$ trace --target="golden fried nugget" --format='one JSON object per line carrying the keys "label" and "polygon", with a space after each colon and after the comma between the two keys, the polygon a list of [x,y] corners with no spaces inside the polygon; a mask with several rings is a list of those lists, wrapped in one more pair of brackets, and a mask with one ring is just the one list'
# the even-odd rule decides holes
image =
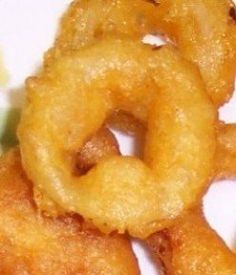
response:
{"label": "golden fried nugget", "polygon": [[155,234],[148,239],[147,243],[151,249],[158,263],[161,261],[164,270],[164,274],[173,275],[236,275],[236,255],[232,252],[229,249],[216,233],[207,223],[201,212],[202,211],[194,211],[190,212],[178,219],[174,225],[164,231]]}
{"label": "golden fried nugget", "polygon": [[10,275],[14,274],[17,275],[28,274],[32,275],[51,274],[59,275],[64,274],[73,275],[103,275],[114,274],[118,275],[128,274],[137,275],[139,272],[136,259],[132,251],[129,241],[124,237],[116,235],[108,236],[103,235],[95,230],[87,229],[82,220],[77,216],[63,216],[56,219],[47,218],[40,215],[33,202],[32,185],[27,179],[22,169],[18,150],[13,150],[0,159],[0,265],[0,274]]}

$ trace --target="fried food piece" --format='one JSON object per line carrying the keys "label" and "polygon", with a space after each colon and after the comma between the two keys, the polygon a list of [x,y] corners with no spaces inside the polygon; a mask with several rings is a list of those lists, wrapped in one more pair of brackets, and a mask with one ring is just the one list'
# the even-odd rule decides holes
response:
{"label": "fried food piece", "polygon": [[[223,179],[236,179],[236,123],[228,124],[219,121],[217,124],[217,141],[216,148],[215,165],[215,169],[214,178],[218,180]],[[133,134],[145,134],[146,128],[145,130],[144,125],[137,121],[127,114],[122,112],[123,113],[115,113],[109,121],[112,126],[119,130]],[[109,151],[113,152],[113,148],[108,149],[108,146],[105,151],[109,152]]]}
{"label": "fried food piece", "polygon": [[140,274],[138,268],[136,259],[133,253],[128,239],[115,234],[111,236],[103,235],[96,230],[87,229],[82,219],[77,216],[63,216],[56,219],[51,219],[40,215],[37,210],[33,201],[32,186],[25,176],[21,166],[20,156],[18,150],[12,150],[0,160],[0,238],[0,274],[30,274],[34,275],[63,274],[100,275],[115,274],[119,275],[128,274]]}
{"label": "fried food piece", "polygon": [[236,255],[232,252],[229,249],[216,233],[211,229],[200,211],[192,211],[179,218],[173,226],[160,233],[156,233],[147,240],[147,243],[152,251],[154,256],[159,264],[160,260],[163,266],[164,274],[169,275],[232,275],[236,274]]}
{"label": "fried food piece", "polygon": [[154,5],[148,1],[140,0],[132,1],[134,0],[120,0],[122,1],[112,0],[108,1],[100,0],[95,1],[91,0],[76,0],[71,3],[71,5],[62,18],[58,36],[55,42],[55,45],[47,55],[46,61],[62,55],[66,52],[73,50],[74,51],[95,42],[105,36],[120,34],[136,39],[140,38],[146,34],[151,32],[155,32],[156,28],[156,10]]}
{"label": "fried food piece", "polygon": [[236,32],[235,7],[232,1],[226,0],[217,1],[213,0],[162,0],[158,1],[136,0],[112,0],[108,1],[102,0],[91,1],[83,0],[74,0],[62,20],[60,31],[54,48],[49,52],[47,61],[55,58],[68,51],[77,50],[84,46],[89,44],[104,36],[119,33],[134,38],[141,38],[146,34],[150,33],[159,34],[164,34],[177,44],[178,48],[183,56],[198,65],[207,87],[208,92],[214,102],[217,106],[221,105],[229,99],[233,91],[234,81],[236,70]]}
{"label": "fried food piece", "polygon": [[[128,231],[131,235],[143,238],[168,224],[185,210],[195,204],[205,190],[212,172],[215,147],[215,126],[216,112],[206,93],[203,82],[195,66],[182,58],[174,48],[168,47],[153,51],[151,47],[140,42],[123,39],[108,38],[88,47],[56,60],[37,77],[28,81],[27,88],[28,101],[23,112],[18,133],[25,170],[36,186],[67,211],[77,212],[105,232],[117,231],[122,232]],[[100,162],[84,176],[77,178],[71,173],[71,168],[67,161],[67,156],[80,151],[83,145],[103,124],[105,120],[112,111],[118,109],[130,112],[138,119],[148,121],[144,157],[144,162],[136,158],[115,156]],[[146,95],[151,89],[155,90],[153,94],[159,97],[148,103]],[[143,106],[150,106],[147,120]]]}
{"label": "fried food piece", "polygon": [[234,3],[228,0],[221,1],[209,0],[160,0],[158,6],[156,15],[159,21],[160,30],[168,35],[170,39],[176,43],[183,56],[197,64],[199,67],[208,91],[215,105],[219,106],[229,99],[234,89],[234,82],[236,71],[236,19],[234,15],[236,10]]}
{"label": "fried food piece", "polygon": [[215,162],[216,168],[216,178],[218,179],[235,178],[236,176],[236,124],[227,124],[221,123],[218,127],[217,141],[216,160],[216,164]]}
{"label": "fried food piece", "polygon": [[[107,128],[103,127],[88,141],[74,159],[75,174],[80,175],[84,174],[97,164],[102,159],[114,155],[120,155],[119,145],[113,133]],[[223,122],[219,122],[217,129],[217,139],[215,169],[215,179],[227,179],[236,177],[236,124],[224,124]],[[145,135],[145,126],[131,116],[124,112],[115,112],[108,121],[109,125],[118,130],[134,135]],[[45,193],[42,193],[35,188],[34,190],[35,194],[36,202],[40,209],[47,215],[52,216],[56,216],[60,213],[65,213],[65,211],[52,202]]]}
{"label": "fried food piece", "polygon": [[[195,210],[194,212],[187,214],[177,221],[176,225],[155,234],[147,240],[147,244],[152,251],[159,267],[162,266],[165,275],[183,274],[190,275],[205,274],[219,275],[222,274],[234,274],[236,266],[234,262],[236,256],[232,254],[223,242],[209,226],[200,212]],[[228,124],[220,123],[219,126],[217,138],[218,142],[217,147],[217,152],[219,152],[216,157],[219,170],[225,176],[229,176],[230,173],[235,176],[236,175],[235,166],[236,153],[231,152],[231,148],[233,151],[236,143],[236,128],[235,124]],[[192,262],[197,261],[195,267],[197,273],[192,269],[187,269],[184,265],[189,263],[185,262],[185,258],[182,259],[183,252],[178,252],[179,258],[176,255],[176,259],[173,264],[173,254],[177,248],[173,243],[183,239],[181,237],[177,239],[173,236],[170,237],[170,234],[181,231],[181,234],[185,234],[191,223],[196,226],[190,230],[196,237],[191,237],[192,241],[194,239],[199,245],[198,251],[203,248],[204,254],[201,259],[198,254],[190,253]],[[108,134],[106,130],[100,130],[95,138],[88,142],[93,146],[85,146],[86,150],[81,152],[80,165],[88,163],[91,157],[102,149],[100,146],[98,151],[96,148],[97,144],[97,139],[101,138],[101,143],[106,139],[106,147],[103,153],[112,154],[119,154],[118,146],[114,151],[114,144],[116,144],[115,137]],[[116,113],[109,122],[126,132],[136,133],[142,125],[141,125],[131,117],[124,113]],[[206,270],[203,264],[208,265],[205,261],[204,257],[208,252],[211,260],[217,261],[217,265],[215,268],[217,272],[213,273],[213,266],[212,261],[210,267]],[[99,160],[100,153],[94,157],[94,166]],[[209,235],[210,248],[208,244],[204,244]],[[180,266],[178,270],[174,270],[177,264]],[[218,260],[218,254],[221,261],[219,264]],[[222,161],[223,155],[227,159]],[[200,241],[196,240],[200,237]],[[208,234],[205,236],[205,231]],[[184,245],[189,245],[189,242]],[[180,271],[183,273],[176,273]],[[198,227],[197,231],[194,230]],[[218,267],[220,264],[220,270]],[[233,163],[231,164],[230,159]]]}
{"label": "fried food piece", "polygon": [[[217,124],[217,142],[216,146],[215,169],[215,173],[214,178],[218,180],[223,179],[236,179],[236,123],[227,124],[223,122],[219,121]],[[111,136],[113,133],[107,134],[108,129],[104,130],[100,130],[96,136],[90,142],[93,144],[86,148],[86,154],[83,154],[80,160],[81,164],[78,166],[86,166],[92,155],[94,157],[94,161],[90,168],[98,162],[100,156],[94,156],[96,154],[96,151],[101,152],[102,148],[96,149],[97,142],[93,142],[101,138],[102,142],[106,143],[105,154],[112,155],[119,154],[119,150],[117,141],[115,140],[115,136]],[[120,131],[134,135],[145,135],[146,130],[143,124],[125,112],[115,112],[108,121],[108,124],[112,127]]]}

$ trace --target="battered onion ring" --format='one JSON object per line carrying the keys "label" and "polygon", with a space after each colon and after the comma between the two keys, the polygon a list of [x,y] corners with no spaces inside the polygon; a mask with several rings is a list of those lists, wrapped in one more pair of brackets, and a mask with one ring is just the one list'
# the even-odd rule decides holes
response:
{"label": "battered onion ring", "polygon": [[205,220],[205,219],[200,211],[193,211],[179,218],[173,226],[161,232],[156,233],[147,240],[148,245],[152,251],[154,256],[159,264],[160,260],[163,267],[164,274],[173,275],[181,274],[192,275],[231,275],[236,274],[236,256],[210,227]]}
{"label": "battered onion ring", "polygon": [[[186,209],[192,206],[200,197],[208,184],[208,179],[212,172],[215,147],[215,110],[207,96],[203,83],[195,66],[182,59],[174,49],[170,47],[155,50],[138,42],[119,39],[105,39],[96,44],[57,60],[42,72],[39,76],[28,81],[27,86],[28,101],[24,109],[18,132],[24,166],[28,175],[39,189],[45,192],[64,209],[77,212],[105,232],[116,230],[120,232],[128,231],[132,236],[143,238],[164,227]],[[71,172],[71,168],[66,161],[69,155],[79,151],[92,134],[99,129],[108,115],[115,109],[121,109],[132,113],[135,117],[142,119],[146,111],[142,111],[149,106],[147,130],[144,159],[146,163],[131,157],[112,157],[101,162],[84,176],[76,179]],[[150,102],[145,99],[151,88],[159,99]]]}
{"label": "battered onion ring", "polygon": [[229,99],[233,91],[234,81],[236,70],[236,33],[235,8],[233,2],[228,0],[214,1],[216,0],[162,0],[158,1],[136,0],[113,0],[109,1],[101,0],[92,1],[82,0],[78,0],[73,2],[68,11],[63,18],[60,32],[55,45],[48,55],[48,61],[63,54],[66,51],[76,50],[107,34],[121,33],[133,38],[142,37],[147,33],[164,34],[177,44],[180,51],[185,57],[198,65],[200,69],[207,87],[208,92],[214,102],[217,106],[221,105]]}
{"label": "battered onion ring", "polygon": [[176,42],[182,54],[188,59],[196,63],[200,69],[210,95],[213,101],[217,106],[221,105],[230,98],[234,89],[234,84],[236,69],[236,21],[234,16],[232,16],[232,12],[235,12],[235,7],[233,2],[228,0],[224,1],[206,0],[161,0],[156,15],[160,23],[160,30],[168,34],[171,39]]}
{"label": "battered onion ring", "polygon": [[[75,167],[75,174],[80,175],[84,174],[97,164],[104,158],[114,155],[120,155],[118,142],[112,132],[107,128],[103,127],[88,141],[85,144],[81,150],[72,161],[72,166]],[[215,171],[214,178],[218,180],[223,179],[236,179],[236,124],[224,124],[223,122],[219,122],[218,126],[215,162]],[[108,124],[117,130],[125,132],[140,138],[139,145],[144,143],[145,126],[127,113],[123,112],[116,112],[108,119]],[[45,193],[41,192],[36,188],[34,188],[35,198],[37,205],[41,211],[43,211],[45,215],[54,216],[65,213],[65,210],[60,208],[54,203],[48,197]],[[141,153],[138,155],[142,156],[142,150],[140,147],[135,150]]]}

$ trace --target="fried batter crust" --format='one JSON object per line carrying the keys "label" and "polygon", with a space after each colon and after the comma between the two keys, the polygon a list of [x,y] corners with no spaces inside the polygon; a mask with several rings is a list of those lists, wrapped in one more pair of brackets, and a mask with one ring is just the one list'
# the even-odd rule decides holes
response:
{"label": "fried batter crust", "polygon": [[236,27],[235,12],[236,8],[231,0],[218,1],[214,0],[161,0],[157,1],[137,0],[98,0],[94,1],[74,0],[62,19],[60,31],[54,47],[48,54],[48,60],[54,59],[67,51],[76,50],[89,44],[106,35],[113,35],[119,33],[134,38],[141,38],[146,34],[150,33],[155,34],[165,34],[178,48],[183,56],[196,64],[200,70],[207,87],[208,92],[216,106],[219,106],[226,102],[232,95],[236,70]]}
{"label": "fried batter crust", "polygon": [[215,171],[216,177],[216,179],[227,179],[225,178],[235,179],[236,177],[236,124],[232,123],[233,124],[228,124],[220,123],[218,127],[217,141],[216,160],[215,166],[216,172]]}
{"label": "fried batter crust", "polygon": [[67,275],[85,275],[130,274],[135,275],[140,274],[137,266],[137,262],[130,245],[129,241],[124,237],[116,235],[106,236],[95,230],[88,229],[79,216],[66,216],[55,219],[46,218],[39,214],[33,201],[32,186],[26,177],[22,169],[18,150],[13,150],[0,160],[0,253],[0,275],[21,275],[25,274],[40,275],[44,274]]}
{"label": "fried batter crust", "polygon": [[199,210],[195,210],[190,212],[178,219],[174,225],[164,231],[155,234],[148,239],[147,243],[154,254],[154,256],[158,262],[161,260],[164,270],[164,274],[173,275],[236,275],[236,256],[229,249],[213,229],[212,230]]}

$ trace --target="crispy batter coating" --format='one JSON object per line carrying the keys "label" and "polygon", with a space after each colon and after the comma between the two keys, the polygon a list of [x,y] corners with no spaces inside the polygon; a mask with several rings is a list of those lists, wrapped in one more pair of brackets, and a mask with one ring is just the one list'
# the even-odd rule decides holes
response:
{"label": "crispy batter coating", "polygon": [[[223,179],[236,179],[236,123],[227,124],[223,122],[219,121],[217,124],[217,141],[216,148],[215,165],[215,169],[214,178],[218,180]],[[102,155],[101,151],[104,149],[98,145],[105,143],[106,145],[104,153],[108,155],[119,154],[118,142],[115,140],[115,136],[107,129],[101,129],[96,135],[96,136],[89,141],[90,145],[88,147],[85,145],[86,150],[81,152],[82,156],[79,160],[81,162],[78,166],[89,166],[90,168],[99,161],[99,155]],[[146,128],[141,122],[136,120],[136,119],[125,112],[116,112],[109,118],[108,123],[109,125],[118,130],[133,135],[145,135]],[[100,154],[96,156],[96,150]],[[101,144],[99,141],[97,144],[98,139],[101,139]],[[91,156],[93,158],[92,162],[90,160]],[[87,165],[91,162],[93,165]],[[100,148],[96,149],[97,145]],[[142,140],[143,143],[143,137]]]}
{"label": "crispy batter coating", "polygon": [[171,275],[236,275],[236,255],[232,252],[229,249],[216,233],[209,226],[202,215],[201,211],[193,211],[179,218],[174,225],[162,232],[155,234],[148,239],[147,243],[153,252],[154,256],[159,263],[161,259],[164,270],[164,274]]}
{"label": "crispy batter coating", "polygon": [[[75,156],[71,158],[71,166],[74,167],[74,175],[79,176],[85,174],[101,160],[115,155],[119,155],[120,153],[119,149],[119,145],[113,133],[107,128],[104,126],[98,130],[92,138],[88,140],[79,152]],[[34,196],[35,202],[38,208],[47,216],[56,217],[60,214],[65,214],[66,211],[53,202],[47,194],[34,186]]]}
{"label": "crispy batter coating", "polygon": [[159,26],[160,30],[168,35],[170,39],[176,43],[179,49],[184,56],[198,65],[206,85],[209,94],[214,102],[217,106],[221,105],[230,98],[234,90],[234,82],[236,71],[236,21],[232,14],[236,9],[234,3],[230,0],[217,1],[215,0],[160,0],[157,9],[156,15],[159,21]]}
{"label": "crispy batter coating", "polygon": [[[81,150],[77,153],[75,157],[71,159],[71,164],[74,169],[74,174],[78,176],[85,174],[102,160],[108,157],[116,155],[121,155],[118,142],[115,136],[110,129],[105,126],[103,126],[92,138],[87,141]],[[119,131],[123,131],[132,135],[136,135],[136,138],[140,138],[139,145],[143,144],[144,137],[145,131],[144,125],[131,116],[125,112],[115,112],[109,117],[107,122],[109,126]],[[45,192],[42,192],[35,187],[34,188],[34,198],[36,203],[38,207],[44,214],[48,216],[52,216],[56,217],[59,213],[64,215],[65,211],[56,204],[49,198]],[[142,149],[138,147],[137,151],[142,157]]]}
{"label": "crispy batter coating", "polygon": [[40,215],[35,207],[33,200],[32,188],[31,184],[27,179],[22,169],[18,150],[13,150],[0,159],[0,270],[0,274],[5,275],[20,275],[24,274],[37,275],[47,275],[51,274],[60,275],[64,274],[73,275],[103,275],[112,274],[121,275],[126,274],[139,275],[136,259],[132,251],[129,241],[124,237],[116,235],[108,236],[103,235],[95,230],[87,229],[81,218],[74,216],[66,216],[55,219],[46,218]]}
{"label": "crispy batter coating", "polygon": [[[222,122],[219,122],[217,128],[217,141],[215,163],[215,179],[236,179],[236,123],[226,124]],[[89,146],[85,145],[85,150],[80,151],[81,157],[78,159],[80,163],[78,167],[84,166],[90,168],[96,164],[99,160],[99,156],[104,154],[110,156],[108,155],[112,155],[119,154],[119,150],[117,141],[115,140],[115,136],[107,129],[101,129],[96,135],[96,136],[89,141],[88,145]],[[114,128],[127,133],[138,135],[145,134],[146,129],[145,129],[144,125],[131,116],[124,112],[117,112],[110,118],[108,123]],[[99,147],[103,144],[105,144],[105,148]]]}
{"label": "crispy batter coating", "polygon": [[[177,274],[188,275],[196,275],[204,274],[219,275],[236,274],[236,256],[232,254],[223,242],[209,226],[199,210],[195,210],[185,215],[181,218],[177,220],[176,224],[168,229],[159,232],[153,235],[146,242],[152,252],[159,267],[162,266],[165,275],[173,275]],[[217,149],[216,164],[218,168],[217,176],[222,176],[227,177],[236,175],[235,163],[236,155],[236,124],[228,124],[220,123],[217,138]],[[139,124],[126,114],[122,113],[120,118],[117,113],[112,120],[118,128],[126,131],[137,132],[139,128]],[[81,163],[87,163],[86,157],[96,154],[97,150],[93,150],[96,145],[96,141],[94,145],[87,148],[86,153],[81,159]],[[106,153],[115,153],[112,145],[115,141],[111,142],[111,138],[108,138],[108,146],[105,150]],[[199,251],[203,251],[203,255],[199,256]],[[107,137],[106,132],[102,139]],[[191,262],[195,265],[188,266]],[[186,262],[186,256],[190,258]],[[92,144],[96,138],[91,140]],[[198,248],[194,247],[197,243]],[[120,121],[123,124],[120,126]],[[100,134],[104,133],[101,130]],[[100,160],[96,158],[94,160]],[[186,243],[184,241],[188,239]],[[184,248],[179,248],[181,246]],[[177,255],[175,255],[177,250]]]}
{"label": "crispy batter coating", "polygon": [[227,124],[221,123],[218,127],[217,141],[216,160],[216,164],[215,162],[216,168],[216,178],[219,179],[224,179],[228,178],[235,179],[236,177],[236,124]]}
{"label": "crispy batter coating", "polygon": [[75,0],[63,17],[59,34],[55,46],[48,55],[48,61],[65,53],[65,51],[77,50],[82,47],[91,43],[104,36],[119,33],[134,38],[142,38],[142,36],[149,33],[158,34],[165,34],[177,45],[181,53],[187,58],[198,65],[200,69],[207,87],[208,92],[214,102],[217,106],[221,105],[230,98],[233,91],[234,81],[236,70],[236,30],[235,7],[232,1],[228,0],[223,0],[219,1],[213,0],[161,0],[157,1],[137,0],[112,0],[108,1],[104,0]]}
{"label": "crispy batter coating", "polygon": [[[128,230],[131,235],[143,238],[163,227],[183,211],[195,204],[207,187],[212,170],[215,145],[215,110],[208,97],[197,69],[189,62],[181,58],[177,51],[171,47],[164,47],[156,51],[140,42],[123,39],[106,38],[91,46],[58,59],[45,69],[39,76],[28,81],[27,87],[28,101],[23,112],[18,134],[25,170],[36,186],[67,211],[75,211],[91,221],[103,231],[108,232],[115,230],[122,232]],[[80,151],[83,145],[102,125],[111,112],[118,109],[128,111],[137,118],[148,122],[143,162],[136,158],[126,157],[112,157],[101,162],[84,176],[77,178],[72,175],[67,156]],[[151,89],[158,98],[150,102],[146,95]]]}
{"label": "crispy batter coating", "polygon": [[104,0],[95,0],[97,1],[89,0],[76,0],[71,3],[71,5],[62,18],[58,36],[55,42],[55,45],[47,55],[48,59],[46,61],[72,50],[77,50],[100,39],[105,36],[120,34],[131,37],[135,39],[140,38],[150,32],[155,32],[156,28],[156,10],[153,5],[147,1],[139,0],[134,1],[132,0],[112,0],[108,1]]}

